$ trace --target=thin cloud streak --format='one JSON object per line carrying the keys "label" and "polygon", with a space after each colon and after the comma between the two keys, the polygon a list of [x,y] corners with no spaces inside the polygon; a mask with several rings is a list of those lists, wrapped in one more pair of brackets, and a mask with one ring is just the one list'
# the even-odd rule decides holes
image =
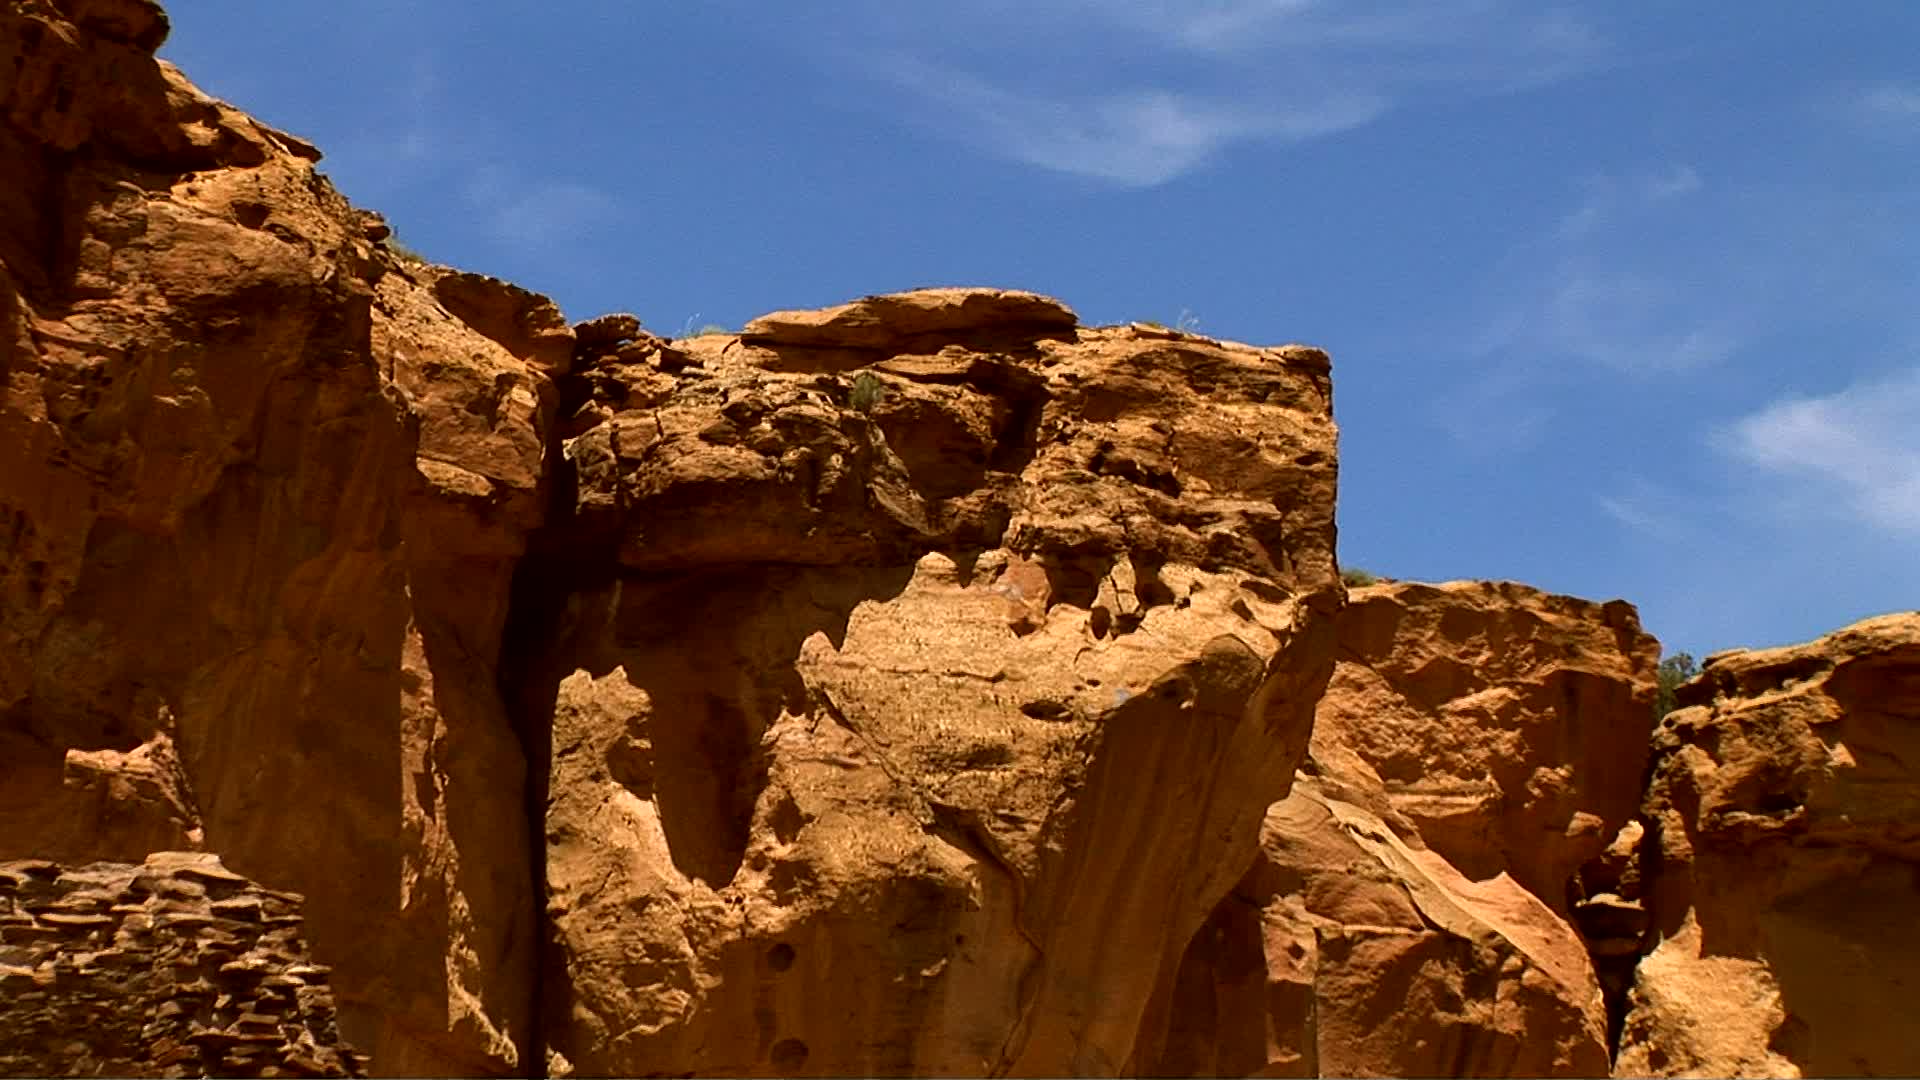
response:
{"label": "thin cloud streak", "polygon": [[1827,396],[1785,398],[1730,424],[1715,440],[1722,451],[1765,472],[1813,483],[1865,524],[1898,532],[1920,534],[1920,367],[1887,377],[1859,382]]}
{"label": "thin cloud streak", "polygon": [[[1540,14],[1492,0],[1336,5],[1315,0],[1223,0],[1116,5],[1077,0],[1015,10],[1003,0],[974,0],[925,18],[876,20],[873,35],[894,40],[844,44],[838,53],[907,95],[902,104],[928,128],[1011,160],[1128,187],[1155,187],[1202,167],[1236,144],[1293,142],[1336,134],[1372,122],[1403,103],[1513,90],[1563,78],[1593,61],[1603,48],[1591,28],[1556,9]],[[1060,53],[1061,35],[1087,36],[1089,24],[1106,28],[1101,55]],[[951,24],[969,14],[973,62],[962,62]],[[1043,41],[1049,51],[1030,56]]]}
{"label": "thin cloud streak", "polygon": [[1386,107],[1384,100],[1362,97],[1332,97],[1288,108],[1256,109],[1163,90],[1122,92],[1081,99],[1064,99],[1018,93],[968,74],[899,55],[886,66],[889,78],[966,120],[966,137],[993,152],[1052,170],[1091,177],[1134,188],[1162,184],[1206,162],[1224,147],[1248,139],[1274,137],[1292,140],[1328,134],[1367,123]]}
{"label": "thin cloud streak", "polygon": [[480,169],[464,190],[464,198],[476,210],[488,235],[496,241],[522,250],[537,251],[565,248],[591,235],[593,230],[619,212],[616,201],[599,189],[576,181],[544,177],[526,178],[504,167],[491,166]]}
{"label": "thin cloud streak", "polygon": [[1885,84],[1868,90],[1861,95],[1860,106],[1870,113],[1885,117],[1913,120],[1920,120],[1920,87],[1892,84]]}
{"label": "thin cloud streak", "polygon": [[1588,363],[1639,377],[1697,371],[1717,365],[1738,351],[1744,342],[1730,318],[1696,320],[1688,315],[1687,292],[1660,277],[1633,272],[1585,267],[1564,268],[1561,279],[1539,313],[1540,335],[1545,346]]}
{"label": "thin cloud streak", "polygon": [[[1723,365],[1752,342],[1753,307],[1733,284],[1737,275],[1714,271],[1731,253],[1708,249],[1690,258],[1674,258],[1672,249],[1687,242],[1673,230],[1674,222],[1698,217],[1706,181],[1692,164],[1682,162],[1636,170],[1623,175],[1594,175],[1581,180],[1578,203],[1533,240],[1518,245],[1485,283],[1497,295],[1472,348],[1492,372],[1526,370],[1535,394],[1544,393],[1576,372],[1600,371],[1641,379],[1695,373]],[[1692,270],[1685,278],[1674,273],[1675,264]],[[1515,375],[1484,376],[1513,382]]]}

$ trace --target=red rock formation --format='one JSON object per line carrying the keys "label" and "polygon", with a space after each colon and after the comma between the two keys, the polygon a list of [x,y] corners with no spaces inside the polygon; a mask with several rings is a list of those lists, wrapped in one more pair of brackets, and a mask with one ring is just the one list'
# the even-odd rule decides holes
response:
{"label": "red rock formation", "polygon": [[299,897],[264,889],[226,870],[213,855],[157,851],[140,864],[97,863],[67,869],[43,860],[0,863],[0,1075],[365,1076],[364,1059],[338,1040],[326,967],[311,964],[301,932]]}
{"label": "red rock formation", "polygon": [[[546,1024],[557,1067],[589,1074],[1112,1075],[1126,1063],[1147,1001],[1171,980],[1182,948],[1245,861],[1266,806],[1285,792],[1331,663],[1333,439],[1324,355],[1310,349],[1259,350],[1196,338],[1076,328],[1070,312],[1042,296],[981,290],[934,290],[755,320],[739,338],[611,340],[582,360],[589,396],[563,424],[572,512],[539,539],[555,556],[534,590],[559,602],[525,709],[554,719],[546,875],[556,943]],[[598,548],[610,558],[582,577],[576,553]]]}
{"label": "red rock formation", "polygon": [[1400,584],[1356,590],[1341,620],[1341,664],[1316,722],[1320,737],[1357,757],[1352,767],[1377,775],[1393,809],[1413,822],[1427,844],[1472,880],[1484,880],[1504,872],[1550,907],[1567,915],[1573,872],[1600,853],[1636,810],[1652,723],[1650,709],[1659,645],[1641,630],[1631,605],[1618,601],[1603,605],[1507,583],[1459,582],[1442,585]]}
{"label": "red rock formation", "polygon": [[[665,341],[620,314],[570,327],[552,302],[504,282],[403,257],[316,172],[319,151],[205,96],[153,54],[168,25],[152,0],[10,0],[0,24],[0,857],[138,863],[156,850],[209,853],[266,887],[304,893],[313,957],[333,967],[341,1033],[382,1073],[1597,1074],[1625,1016],[1620,1073],[1916,1071],[1897,1007],[1917,958],[1899,930],[1912,903],[1915,618],[1872,621],[1804,648],[1718,657],[1653,741],[1652,785],[1643,792],[1655,647],[1625,604],[1594,605],[1507,585],[1385,586],[1344,597],[1334,567],[1335,441],[1326,355],[1303,346],[1257,349],[1149,327],[1087,329],[1049,297],[991,289],[932,289],[759,318],[738,334]],[[140,1050],[116,1034],[10,1063],[46,1071],[186,1069],[171,1027]],[[67,925],[12,909],[0,916],[1,964]],[[265,1021],[222,1015],[210,1048]],[[209,1068],[268,1068],[244,1053]]]}
{"label": "red rock formation", "polygon": [[[549,427],[576,337],[548,302],[507,284],[397,258],[378,219],[351,209],[314,169],[318,151],[204,96],[152,55],[166,21],[153,4],[29,1],[0,12],[0,369],[5,561],[0,570],[0,855],[136,859],[162,847],[215,851],[240,872],[307,895],[314,953],[335,966],[342,1029],[386,1073],[517,1072],[534,1045],[534,862],[520,790],[526,764],[495,675],[523,538],[545,517],[549,442],[563,440],[565,469],[513,631],[530,659],[516,685],[550,702],[518,717],[551,778],[552,1043],[595,1068],[802,1068],[899,1068],[1113,1071],[1130,1047],[1138,1014],[1249,848],[1265,805],[1284,792],[1331,658],[1333,446],[1325,356],[1126,331],[1087,331],[1046,298],[987,290],[931,291],[758,320],[743,337],[662,343],[616,317],[583,329],[588,370],[566,380],[565,429]],[[764,986],[740,973],[785,964],[770,1038],[753,1037]],[[836,999],[892,1018],[865,1035],[819,1010]],[[1125,874],[1088,852],[1137,848]]]}
{"label": "red rock formation", "polygon": [[1651,910],[1655,943],[1637,968],[1616,1076],[1920,1075],[1920,1041],[1913,1036],[1912,997],[1920,969],[1920,941],[1913,932],[1920,891],[1920,612],[1869,619],[1802,646],[1711,655],[1701,675],[1678,690],[1678,708],[1664,719],[1654,739],[1654,768],[1643,811],[1649,830],[1641,861],[1622,889]]}
{"label": "red rock formation", "polygon": [[1194,941],[1164,1013],[1164,1039],[1150,1026],[1138,1059],[1152,1075],[1593,1076],[1608,1069],[1607,1014],[1583,937],[1565,918],[1575,871],[1630,815],[1645,755],[1657,648],[1626,603],[1596,604],[1505,583],[1458,582],[1444,585],[1386,584],[1355,590],[1338,619],[1339,663],[1316,717],[1310,759],[1292,794],[1269,811],[1253,866]]}
{"label": "red rock formation", "polygon": [[373,240],[385,227],[351,208],[314,169],[318,151],[203,95],[151,54],[167,27],[157,6],[138,0],[22,0],[0,7],[0,472],[0,858],[134,861],[165,847],[212,850],[246,876],[307,895],[312,945],[337,968],[342,1029],[389,1073],[452,1074],[517,1068],[515,1040],[527,1037],[534,909],[520,799],[525,764],[496,694],[493,666],[521,534],[540,520],[554,331],[514,333],[542,303],[502,286],[464,285],[446,302],[440,272],[399,260]]}

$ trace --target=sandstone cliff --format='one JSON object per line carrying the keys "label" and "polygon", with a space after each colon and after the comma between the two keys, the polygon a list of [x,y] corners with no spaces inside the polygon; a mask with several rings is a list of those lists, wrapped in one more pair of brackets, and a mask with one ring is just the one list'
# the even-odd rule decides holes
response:
{"label": "sandstone cliff", "polygon": [[155,849],[209,850],[252,879],[306,896],[312,947],[335,967],[342,1031],[389,1073],[511,1071],[529,1028],[535,918],[522,799],[526,764],[495,689],[494,667],[521,536],[542,518],[547,425],[555,399],[549,371],[571,348],[552,306],[503,285],[409,264],[380,248],[383,225],[350,207],[314,169],[318,151],[203,95],[150,53],[167,31],[164,14],[144,0],[26,1],[0,5],[0,544],[0,857],[138,861]]}
{"label": "sandstone cliff", "polygon": [[1576,874],[1632,816],[1646,754],[1658,648],[1626,603],[1596,604],[1509,584],[1461,582],[1444,585],[1384,584],[1356,590],[1338,618],[1338,664],[1315,721],[1309,758],[1291,796],[1270,808],[1252,866],[1191,946],[1183,966],[1156,1075],[1594,1076],[1609,1070],[1607,1013],[1586,943],[1567,915],[1579,896]]}
{"label": "sandstone cliff", "polygon": [[1286,792],[1332,662],[1332,614],[1342,599],[1332,555],[1333,441],[1325,356],[1308,348],[1261,350],[1143,328],[1081,330],[1065,307],[1030,294],[939,289],[757,319],[742,334],[668,343],[639,334],[582,349],[579,400],[563,403],[561,501],[523,570],[525,588],[554,610],[524,647],[523,715],[552,719],[545,875],[554,936],[544,1021],[557,1066],[585,1072],[1109,1075],[1127,1065],[1148,999],[1168,986],[1188,938],[1238,874],[1267,805]]}
{"label": "sandstone cliff", "polygon": [[[153,0],[6,0],[0,7],[0,851],[0,880],[0,1030],[72,1034],[47,1058],[0,1040],[0,1071],[268,1071],[374,1074],[1601,1075],[1668,1075],[1919,1072],[1899,1009],[1919,958],[1900,931],[1912,906],[1920,614],[1871,621],[1799,648],[1715,656],[1657,731],[1649,709],[1658,650],[1631,610],[1491,582],[1341,588],[1335,558],[1336,441],[1327,355],[1309,347],[1253,348],[1145,325],[1090,328],[1050,297],[993,289],[928,289],[759,318],[739,332],[668,341],[621,314],[571,325],[545,297],[394,251],[386,225],[332,190],[313,147],[212,100],[154,55],[168,22]],[[142,919],[211,933],[146,940]],[[310,966],[290,921],[303,896]]]}
{"label": "sandstone cliff", "polygon": [[167,25],[153,3],[29,0],[0,13],[0,192],[0,456],[7,558],[0,576],[0,854],[88,861],[176,848],[216,852],[237,871],[306,896],[314,953],[333,965],[342,1034],[386,1073],[703,1070],[1112,1072],[1125,1065],[1141,1015],[1250,851],[1265,807],[1286,792],[1332,659],[1334,442],[1326,356],[1308,348],[1255,349],[1144,328],[1089,330],[1047,298],[986,290],[931,291],[761,319],[740,336],[665,343],[618,317],[570,329],[550,303],[504,284],[396,256],[378,219],[350,208],[315,169],[318,151],[210,99],[151,56]]}
{"label": "sandstone cliff", "polygon": [[1920,1074],[1920,1038],[1916,1038],[1911,1004],[1920,976],[1920,943],[1913,932],[1920,891],[1920,612],[1866,620],[1803,646],[1716,654],[1679,693],[1680,707],[1666,717],[1655,734],[1653,771],[1642,814],[1649,838],[1622,892],[1642,898],[1654,917],[1652,950],[1637,966],[1618,1068],[1620,1075],[1866,1076]]}

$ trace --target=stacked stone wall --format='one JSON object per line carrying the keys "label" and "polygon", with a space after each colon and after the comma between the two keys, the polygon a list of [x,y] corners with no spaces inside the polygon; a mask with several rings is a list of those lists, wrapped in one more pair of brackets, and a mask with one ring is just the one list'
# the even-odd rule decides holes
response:
{"label": "stacked stone wall", "polygon": [[41,860],[0,862],[0,1075],[366,1076],[365,1060],[338,1038],[327,968],[311,963],[302,932],[301,897],[267,889],[225,869],[214,855],[162,851],[141,864],[95,863],[72,868]]}

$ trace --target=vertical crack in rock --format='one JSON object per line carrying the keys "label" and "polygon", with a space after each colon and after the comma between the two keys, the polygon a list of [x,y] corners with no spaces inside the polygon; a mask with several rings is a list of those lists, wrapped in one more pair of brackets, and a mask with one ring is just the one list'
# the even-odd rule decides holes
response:
{"label": "vertical crack in rock", "polygon": [[1920,966],[1920,943],[1912,931],[1920,846],[1920,612],[1872,617],[1801,645],[1709,655],[1699,675],[1676,690],[1676,706],[1654,730],[1651,776],[1641,806],[1647,948],[1636,967],[1616,1059],[1619,1075],[1912,1075],[1920,1072],[1920,1044],[1912,1038],[1911,979]]}
{"label": "vertical crack in rock", "polygon": [[[542,525],[528,534],[527,547],[514,569],[498,668],[499,692],[527,763],[524,808],[527,830],[526,871],[535,907],[534,945],[529,984],[531,1022],[520,1055],[526,1076],[545,1077],[551,1074],[549,1027],[554,1014],[564,1015],[567,997],[563,971],[556,954],[555,929],[550,914],[547,863],[549,837],[548,816],[553,767],[553,721],[560,680],[565,673],[558,669],[579,608],[575,596],[607,581],[614,560],[611,548],[580,532],[576,512],[578,471],[566,451],[562,424],[551,425],[545,458],[548,507]],[[556,379],[563,418],[583,401],[587,390],[580,379],[564,376]]]}
{"label": "vertical crack in rock", "polygon": [[[1872,619],[1801,647],[1713,656],[1647,744],[1654,644],[1626,603],[1593,604],[1497,582],[1338,588],[1330,360],[1309,346],[1258,348],[1145,326],[1089,328],[1051,297],[982,287],[917,290],[756,319],[740,333],[665,341],[622,314],[570,327],[553,302],[502,281],[410,259],[317,173],[318,150],[207,96],[154,56],[167,22],[155,0],[0,5],[0,518],[0,855],[58,859],[0,870],[0,1012],[47,1007],[78,1072],[190,1063],[240,1073],[297,1043],[299,1072],[357,1071],[347,1040],[383,1075],[1352,1073],[1667,1074],[1920,1073],[1908,1017],[1920,811],[1920,615]],[[200,974],[272,993],[199,1001],[132,1039],[33,994],[111,989],[154,956],[119,946],[145,920],[172,926]],[[192,849],[161,891],[141,897],[134,863],[160,849]],[[304,894],[305,965],[287,889]]]}
{"label": "vertical crack in rock", "polygon": [[501,695],[527,763],[524,809],[527,825],[526,871],[535,907],[528,1029],[519,1055],[526,1076],[548,1076],[546,1035],[547,977],[551,932],[547,909],[545,816],[551,768],[551,726],[552,692],[540,679],[536,664],[546,656],[545,644],[564,621],[566,595],[559,576],[548,560],[526,555],[516,569],[504,633],[499,674]]}

